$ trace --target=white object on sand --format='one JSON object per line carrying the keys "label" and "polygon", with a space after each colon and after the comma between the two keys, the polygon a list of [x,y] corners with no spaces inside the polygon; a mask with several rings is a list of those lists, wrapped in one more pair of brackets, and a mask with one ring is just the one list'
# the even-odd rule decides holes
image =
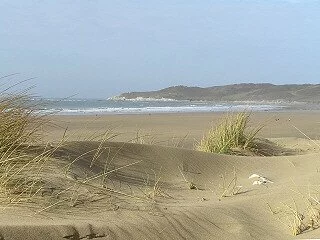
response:
{"label": "white object on sand", "polygon": [[253,182],[253,185],[258,185],[270,183],[274,183],[274,182],[265,177],[261,176],[257,174],[251,174],[253,175],[249,176],[249,179],[256,178],[260,179],[258,180]]}
{"label": "white object on sand", "polygon": [[257,177],[259,178],[261,176],[257,174],[251,174],[253,175],[249,176],[249,179]]}
{"label": "white object on sand", "polygon": [[259,180],[255,181],[254,181],[252,185],[259,185],[263,184],[263,182]]}

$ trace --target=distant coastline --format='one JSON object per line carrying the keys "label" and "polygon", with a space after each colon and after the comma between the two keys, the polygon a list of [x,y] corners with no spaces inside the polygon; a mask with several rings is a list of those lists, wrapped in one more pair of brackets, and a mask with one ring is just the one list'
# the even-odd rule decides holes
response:
{"label": "distant coastline", "polygon": [[72,98],[62,99],[49,99],[43,98],[38,100],[43,107],[42,111],[47,112],[53,112],[59,115],[81,115],[114,114],[139,114],[162,113],[212,112],[249,110],[254,111],[284,111],[289,110],[297,111],[301,110],[320,111],[320,84],[314,85],[310,84],[298,85],[247,84],[236,84],[231,85],[203,88],[197,87],[175,86],[156,91],[124,93],[107,99],[76,99]]}
{"label": "distant coastline", "polygon": [[155,91],[139,92],[133,92],[123,93],[117,96],[111,98],[111,99],[130,100],[136,101],[143,100],[157,100],[172,101],[176,100],[183,101],[183,100],[190,101],[206,101],[229,102],[253,102],[276,103],[320,103],[320,84],[302,84],[280,85],[275,85],[267,83],[258,84],[250,83],[243,83],[241,84],[209,87],[207,88],[182,86],[174,86]]}

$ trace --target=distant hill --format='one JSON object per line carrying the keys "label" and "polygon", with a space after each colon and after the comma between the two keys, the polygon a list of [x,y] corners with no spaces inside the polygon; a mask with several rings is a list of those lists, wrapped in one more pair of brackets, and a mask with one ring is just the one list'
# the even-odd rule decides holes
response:
{"label": "distant hill", "polygon": [[144,92],[136,92],[124,93],[116,97],[117,98],[133,99],[138,98],[153,98],[157,99],[166,98],[180,100],[189,100],[193,101],[200,100],[223,101],[280,101],[291,102],[295,101],[300,102],[307,102],[320,103],[320,84],[304,84],[300,85],[296,84],[288,85],[275,85],[267,83],[258,84],[248,83],[241,83],[243,84],[238,84],[222,86],[217,86],[205,88],[198,87],[176,86],[170,87],[156,91]]}

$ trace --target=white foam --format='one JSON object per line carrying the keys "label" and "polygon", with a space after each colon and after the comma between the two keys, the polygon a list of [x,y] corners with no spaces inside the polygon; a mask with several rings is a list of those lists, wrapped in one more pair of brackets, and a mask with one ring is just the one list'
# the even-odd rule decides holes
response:
{"label": "white foam", "polygon": [[102,108],[76,108],[70,109],[66,108],[54,109],[45,109],[41,112],[55,112],[60,115],[83,115],[106,114],[128,114],[151,113],[177,113],[182,112],[180,113],[195,112],[210,112],[233,111],[249,110],[254,111],[263,111],[279,109],[281,108],[281,106],[267,105],[235,105],[237,106],[223,105],[205,106],[189,105],[191,106],[161,107],[124,107]]}
{"label": "white foam", "polygon": [[188,101],[186,100],[179,100],[167,98],[147,98],[143,97],[129,98],[117,96],[113,96],[115,97],[108,98],[107,100],[112,100],[119,101],[117,100],[124,101],[129,101],[138,102],[142,101],[161,102],[171,102],[184,101]]}

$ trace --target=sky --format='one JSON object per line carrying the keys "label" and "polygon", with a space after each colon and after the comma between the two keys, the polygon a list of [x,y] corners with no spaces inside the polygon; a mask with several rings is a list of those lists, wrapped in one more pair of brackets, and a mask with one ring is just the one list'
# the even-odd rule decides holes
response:
{"label": "sky", "polygon": [[266,82],[276,84],[307,83],[320,84],[320,1],[310,0],[122,0],[0,0],[0,77],[14,73],[20,74],[0,80],[13,82],[35,77],[30,82],[36,86],[33,90],[37,95],[47,97],[67,97],[73,95],[83,98],[107,98],[124,92],[157,90],[171,86],[180,85],[205,87],[247,82],[254,83]]}

